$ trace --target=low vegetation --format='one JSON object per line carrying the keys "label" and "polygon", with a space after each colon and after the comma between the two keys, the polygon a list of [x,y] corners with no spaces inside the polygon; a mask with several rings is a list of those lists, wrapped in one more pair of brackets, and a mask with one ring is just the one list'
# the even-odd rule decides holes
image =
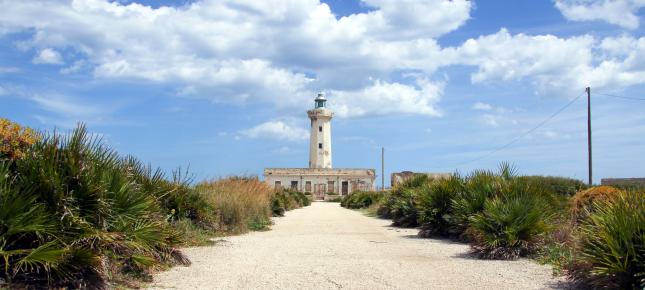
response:
{"label": "low vegetation", "polygon": [[274,205],[277,199],[282,211],[308,204],[308,199],[302,195],[289,192],[276,192],[255,178],[231,178],[195,184],[179,170],[168,176],[161,171],[128,156],[124,157],[108,147],[95,136],[89,135],[83,125],[66,135],[39,133],[0,118],[0,217],[0,289],[5,283],[11,287],[28,288],[39,287],[62,288],[111,288],[117,285],[136,286],[136,282],[150,280],[152,272],[176,264],[188,265],[190,261],[179,251],[180,246],[206,243],[212,236],[264,229],[270,222],[269,216],[277,215]]}
{"label": "low vegetation", "polygon": [[344,197],[340,200],[341,206],[348,208],[353,209],[367,208],[374,204],[378,202],[382,195],[378,192],[362,191],[358,191]]}
{"label": "low vegetation", "polygon": [[473,256],[488,259],[514,259],[520,257],[530,257],[542,262],[553,264],[556,272],[565,272],[582,287],[618,289],[643,289],[645,282],[645,191],[623,190],[606,186],[588,187],[578,180],[557,177],[519,176],[510,164],[502,164],[497,171],[478,170],[464,176],[453,174],[450,178],[432,179],[424,175],[415,176],[386,193],[371,193],[359,192],[344,198],[341,205],[348,208],[376,207],[378,216],[392,220],[395,226],[419,228],[419,237],[447,237],[470,243]]}

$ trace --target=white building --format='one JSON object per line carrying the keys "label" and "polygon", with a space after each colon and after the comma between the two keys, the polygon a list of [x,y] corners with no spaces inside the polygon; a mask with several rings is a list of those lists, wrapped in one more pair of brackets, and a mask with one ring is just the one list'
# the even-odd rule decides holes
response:
{"label": "white building", "polygon": [[315,108],[307,111],[309,117],[311,121],[309,168],[264,168],[264,181],[277,188],[283,188],[287,187],[299,191],[312,193],[316,199],[323,199],[325,194],[330,192],[345,195],[357,190],[374,190],[375,174],[375,169],[346,168],[336,169],[332,168],[331,120],[334,113],[326,107],[326,99],[323,94],[318,94],[315,100]]}

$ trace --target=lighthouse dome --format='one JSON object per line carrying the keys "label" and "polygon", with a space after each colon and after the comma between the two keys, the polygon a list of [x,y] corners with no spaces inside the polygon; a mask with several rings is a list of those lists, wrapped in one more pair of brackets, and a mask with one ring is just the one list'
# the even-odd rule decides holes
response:
{"label": "lighthouse dome", "polygon": [[315,99],[315,108],[325,108],[325,104],[327,99],[325,97],[323,93],[318,93],[317,97]]}

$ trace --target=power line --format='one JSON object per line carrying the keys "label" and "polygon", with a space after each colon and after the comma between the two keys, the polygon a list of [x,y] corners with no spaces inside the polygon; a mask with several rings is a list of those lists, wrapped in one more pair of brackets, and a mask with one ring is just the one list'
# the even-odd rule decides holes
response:
{"label": "power line", "polygon": [[615,95],[611,94],[601,93],[595,93],[596,95],[600,95],[609,97],[618,98],[624,99],[633,100],[645,101],[645,99],[644,98],[628,97]]}
{"label": "power line", "polygon": [[468,164],[483,159],[496,153],[507,148],[526,136],[533,132],[545,124],[563,111],[583,96],[586,92],[583,92],[558,110],[543,121],[539,123],[535,126],[529,130],[510,141],[502,146],[479,157],[466,162],[461,163],[456,165],[456,167]]}

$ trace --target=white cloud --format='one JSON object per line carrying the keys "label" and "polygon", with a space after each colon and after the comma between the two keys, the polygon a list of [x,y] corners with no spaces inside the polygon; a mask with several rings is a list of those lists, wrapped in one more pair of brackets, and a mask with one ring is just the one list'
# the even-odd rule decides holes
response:
{"label": "white cloud", "polygon": [[600,20],[629,29],[635,29],[639,27],[639,16],[636,14],[640,8],[645,7],[645,1],[641,0],[555,0],[555,7],[560,10],[564,17],[570,20],[577,21],[585,21]]}
{"label": "white cloud", "polygon": [[489,111],[493,109],[492,105],[485,103],[480,102],[476,102],[472,107],[472,109],[477,110],[485,111]]}
{"label": "white cloud", "polygon": [[33,58],[32,62],[35,64],[63,64],[63,60],[61,56],[56,50],[50,48],[46,48],[41,50],[40,50],[38,54]]}
{"label": "white cloud", "polygon": [[[468,40],[459,46],[441,47],[435,39],[457,29],[469,20],[473,1],[421,0],[363,0],[372,11],[337,18],[326,4],[316,0],[276,0],[258,1],[246,0],[196,1],[182,6],[154,8],[134,3],[124,4],[102,0],[70,1],[0,1],[0,29],[3,33],[20,32],[33,33],[19,46],[40,51],[33,62],[64,63],[59,51],[69,51],[71,64],[60,71],[66,74],[91,72],[98,79],[132,79],[168,85],[180,95],[229,103],[263,103],[293,112],[308,106],[316,91],[327,90],[340,118],[390,114],[419,114],[429,116],[441,116],[438,106],[446,81],[430,81],[440,69],[455,65],[472,66],[477,71],[470,76],[473,83],[526,81],[534,85],[539,93],[565,95],[591,84],[595,87],[617,89],[645,83],[645,39],[628,36],[599,39],[586,35],[563,38],[551,35],[511,34],[507,29]],[[556,5],[572,5],[559,0]]]}
{"label": "white cloud", "polygon": [[269,121],[258,125],[252,128],[240,131],[239,133],[244,136],[250,138],[262,138],[282,140],[289,141],[296,141],[307,140],[309,137],[309,131],[305,129],[301,128],[288,124],[283,121]]}
{"label": "white cloud", "polygon": [[371,115],[383,115],[397,112],[402,113],[416,114],[432,116],[441,116],[440,111],[435,107],[443,91],[444,84],[441,82],[432,82],[425,80],[418,80],[417,84],[419,88],[398,83],[391,83],[383,82],[376,80],[374,84],[361,90],[355,91],[332,91],[330,95],[330,106],[333,106],[335,113],[341,117],[355,117]]}
{"label": "white cloud", "polygon": [[0,86],[0,96],[4,96],[8,94],[9,93],[7,89],[6,89],[2,86]]}
{"label": "white cloud", "polygon": [[[20,44],[26,48],[40,49],[41,53],[34,61],[44,63],[62,63],[62,58],[54,49],[72,50],[81,58],[60,72],[75,73],[87,67],[98,78],[138,79],[174,84],[182,95],[211,99],[218,102],[268,102],[278,106],[299,106],[319,89],[353,92],[372,86],[371,77],[387,76],[394,69],[422,69],[431,73],[438,67],[433,60],[440,48],[433,38],[457,29],[469,19],[473,3],[465,0],[397,1],[369,0],[364,3],[374,8],[371,12],[354,14],[337,19],[327,5],[316,0],[289,1],[285,0],[259,1],[198,1],[183,6],[154,8],[134,3],[126,4],[97,0],[73,1],[13,2],[0,12],[0,25],[3,31],[35,31],[32,38]],[[428,114],[428,106],[422,104],[425,109],[418,112]],[[307,77],[304,72],[311,73],[315,78]]]}
{"label": "white cloud", "polygon": [[608,37],[600,40],[588,35],[562,38],[551,35],[540,35],[510,34],[505,28],[496,33],[465,41],[461,46],[445,49],[446,58],[450,58],[454,64],[474,65],[479,70],[470,77],[474,83],[497,81],[530,81],[541,93],[570,96],[588,86],[599,88],[622,88],[645,83],[645,38],[635,38],[628,36],[617,38]]}
{"label": "white cloud", "polygon": [[407,1],[395,0],[361,0],[365,3],[378,9],[369,13],[363,14],[356,14],[348,16],[347,19],[364,25],[367,29],[369,34],[376,34],[388,38],[398,39],[403,38],[436,37],[457,29],[465,23],[470,17],[470,11],[473,5],[471,1],[463,0],[447,1],[443,0]]}

